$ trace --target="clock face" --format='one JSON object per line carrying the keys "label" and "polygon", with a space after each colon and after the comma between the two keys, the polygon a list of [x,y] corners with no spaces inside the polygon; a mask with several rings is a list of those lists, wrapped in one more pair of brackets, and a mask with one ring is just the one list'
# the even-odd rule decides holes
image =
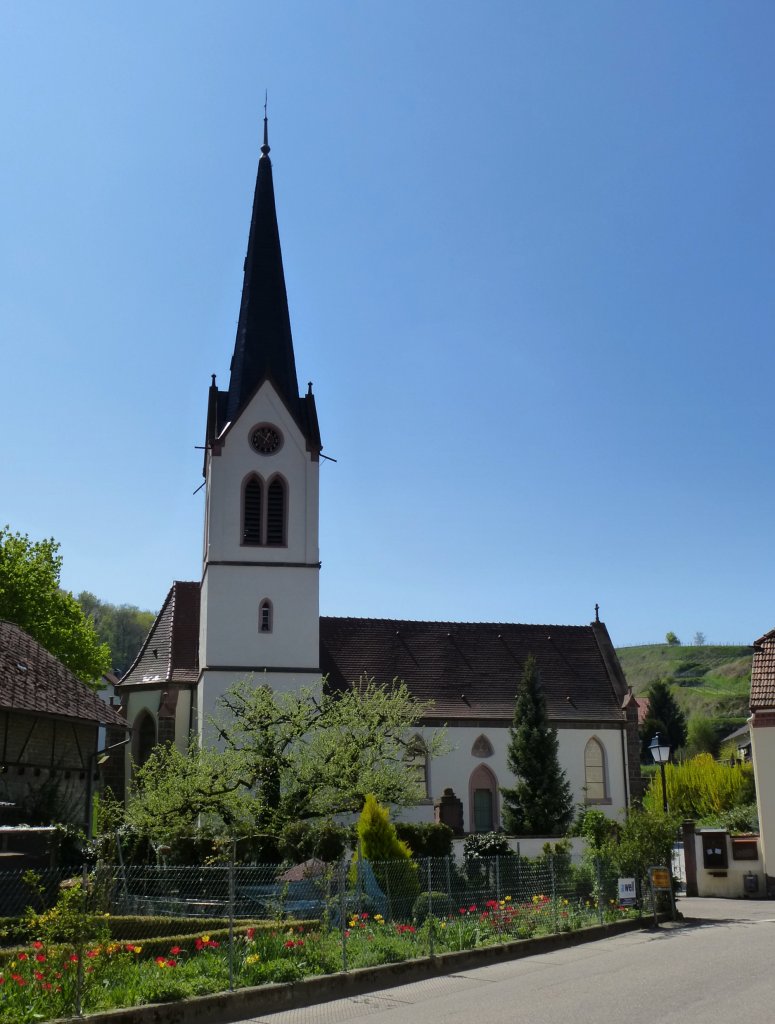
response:
{"label": "clock face", "polygon": [[265,455],[271,455],[278,451],[282,444],[282,436],[276,428],[268,424],[263,424],[254,428],[250,435],[250,443],[253,449],[260,454]]}

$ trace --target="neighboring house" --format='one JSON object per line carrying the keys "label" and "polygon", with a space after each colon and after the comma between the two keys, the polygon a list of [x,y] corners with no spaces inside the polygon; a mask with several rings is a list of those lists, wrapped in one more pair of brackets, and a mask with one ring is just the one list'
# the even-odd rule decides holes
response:
{"label": "neighboring house", "polygon": [[[228,387],[220,391],[214,376],[208,392],[204,458],[205,516],[201,583],[175,582],[134,664],[117,686],[133,731],[133,760],[142,762],[156,741],[172,741],[185,750],[191,736],[204,737],[221,695],[236,681],[250,676],[282,692],[313,684],[324,674],[335,687],[369,676],[384,684],[402,678],[418,698],[435,700],[435,708],[418,733],[412,767],[425,773],[428,800],[415,814],[431,819],[434,801],[444,794],[462,803],[462,826],[469,831],[490,829],[500,824],[499,786],[513,783],[506,765],[506,747],[518,682],[528,653],[536,657],[552,720],[559,733],[559,755],[578,802],[596,804],[615,816],[640,792],[638,713],[604,624],[597,620],[589,626],[424,622],[383,619],[319,617],[319,469],[322,446],[312,385],[299,394],[276,212],[266,122],[245,261],[243,291]],[[423,765],[424,733],[447,721],[456,750],[430,766]]]}
{"label": "neighboring house", "polygon": [[751,748],[756,786],[761,845],[761,854],[769,894],[775,890],[775,630],[771,630],[754,642],[751,684],[750,708]]}
{"label": "neighboring house", "polygon": [[719,743],[719,746],[722,751],[729,745],[734,744],[737,759],[744,761],[750,760],[751,756],[752,743],[751,736],[751,725],[747,723],[722,738]]}
{"label": "neighboring house", "polygon": [[127,727],[124,717],[106,703],[40,644],[15,624],[0,619],[0,800],[12,803],[15,808],[6,810],[4,821],[32,818],[83,824],[86,818],[87,776],[90,767],[96,772],[94,753],[97,749],[100,725],[124,735]]}

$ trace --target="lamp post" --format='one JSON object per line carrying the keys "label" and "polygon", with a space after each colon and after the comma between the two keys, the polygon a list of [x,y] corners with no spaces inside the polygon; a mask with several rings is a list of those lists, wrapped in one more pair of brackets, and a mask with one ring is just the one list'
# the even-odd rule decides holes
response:
{"label": "lamp post", "polygon": [[668,805],[666,791],[665,764],[669,761],[671,750],[669,743],[663,743],[658,732],[654,736],[648,748],[652,756],[654,762],[659,765],[661,776],[663,807],[663,812],[668,813]]}
{"label": "lamp post", "polygon": [[86,833],[88,842],[93,839],[93,814],[94,778],[97,768],[109,760],[111,751],[130,742],[131,737],[129,735],[123,740],[91,753],[89,757],[87,778],[86,797]]}

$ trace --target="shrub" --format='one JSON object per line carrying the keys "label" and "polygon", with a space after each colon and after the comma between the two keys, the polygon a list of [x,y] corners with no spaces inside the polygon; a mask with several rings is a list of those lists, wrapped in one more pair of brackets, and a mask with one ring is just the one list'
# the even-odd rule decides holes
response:
{"label": "shrub", "polygon": [[443,858],[451,855],[454,832],[447,825],[440,823],[396,823],[395,827],[398,837],[410,847],[412,854],[416,859],[427,858]]}
{"label": "shrub", "polygon": [[415,901],[412,911],[412,916],[417,925],[422,924],[431,913],[435,917],[447,917],[452,913],[453,904],[449,895],[444,892],[422,892]]}
{"label": "shrub", "polygon": [[352,884],[357,880],[357,861],[358,853],[371,863],[377,881],[384,893],[389,896],[393,912],[396,916],[407,916],[419,891],[417,876],[417,864],[413,861],[409,846],[398,838],[395,827],[390,823],[388,810],[380,805],[374,796],[370,794],[366,798],[357,826],[360,847],[354,856],[350,876]]}
{"label": "shrub", "polygon": [[[665,777],[668,805],[671,812],[685,818],[700,819],[720,814],[737,806],[751,803],[754,798],[753,766],[749,763],[729,765],[718,763],[708,754],[701,754],[681,764],[669,764],[665,766]],[[662,807],[661,779],[657,774],[649,786],[643,799],[644,809],[657,813]]]}
{"label": "shrub", "polygon": [[507,856],[512,855],[514,851],[510,847],[508,839],[505,834],[497,832],[473,833],[467,836],[464,841],[464,856],[466,860],[492,857],[497,856]]}
{"label": "shrub", "polygon": [[328,863],[333,863],[341,858],[349,842],[349,830],[330,821],[295,821],[287,824],[282,831],[279,841],[279,851],[284,859],[297,863],[315,857]]}

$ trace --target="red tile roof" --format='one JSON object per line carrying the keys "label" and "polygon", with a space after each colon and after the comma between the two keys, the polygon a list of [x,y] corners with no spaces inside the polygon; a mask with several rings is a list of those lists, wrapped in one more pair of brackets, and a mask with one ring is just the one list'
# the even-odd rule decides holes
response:
{"label": "red tile roof", "polygon": [[750,706],[752,711],[767,708],[775,708],[775,630],[772,630],[754,642],[754,651],[752,669]]}
{"label": "red tile roof", "polygon": [[[415,698],[434,701],[432,716],[449,720],[483,718],[511,721],[518,681],[528,654],[536,656],[551,719],[565,721],[624,721],[622,704],[627,686],[622,676],[614,680],[619,665],[603,623],[586,626],[429,622],[383,619],[320,617],[320,668],[333,687],[343,687],[364,676],[388,683],[397,678],[405,681]],[[141,650],[119,687],[137,684],[193,683],[198,676],[199,583],[175,582]]]}
{"label": "red tile roof", "polygon": [[53,655],[17,625],[0,619],[0,707],[5,709],[114,725],[127,726],[123,717],[80,680]]}
{"label": "red tile roof", "polygon": [[607,669],[592,626],[568,626],[501,623],[461,623],[321,617],[321,668],[333,686],[343,686],[364,676],[383,682],[402,679],[417,699],[434,701],[432,717],[446,720],[480,718],[511,720],[519,677],[528,654],[536,656],[550,717],[555,720],[624,720],[621,699]]}
{"label": "red tile roof", "polygon": [[175,581],[136,658],[121,680],[119,686],[141,683],[196,683],[198,676],[199,593],[199,583]]}

